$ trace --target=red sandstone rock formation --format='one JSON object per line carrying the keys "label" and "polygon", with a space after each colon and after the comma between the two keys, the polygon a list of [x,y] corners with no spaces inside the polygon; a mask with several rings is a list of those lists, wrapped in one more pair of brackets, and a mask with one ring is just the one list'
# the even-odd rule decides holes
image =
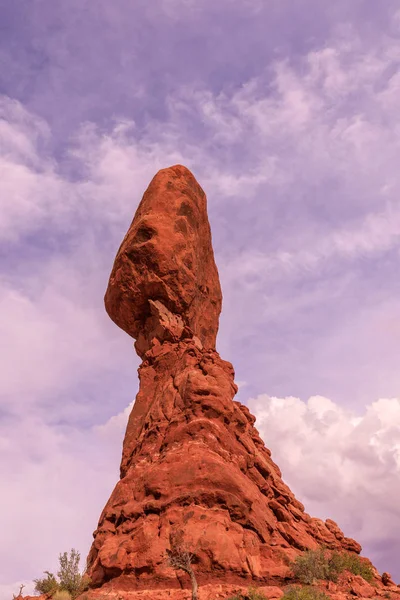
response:
{"label": "red sandstone rock formation", "polygon": [[288,573],[288,559],[294,558],[300,551],[320,545],[360,553],[359,543],[345,537],[334,521],[311,518],[282,480],[280,471],[254,426],[255,419],[246,407],[232,399],[237,391],[232,364],[221,359],[215,348],[221,302],[219,279],[214,260],[204,192],[188,169],[179,165],[158,172],[145,193],[129,230],[117,254],[105,298],[107,312],[117,325],[136,339],[135,347],[143,361],[139,369],[140,387],[128,424],[123,446],[121,477],[101,515],[88,560],[88,573],[96,587],[112,581],[114,588],[136,590],[178,586],[177,573],[168,566],[164,554],[177,540],[184,543],[195,555],[194,569],[200,584],[256,581],[264,585],[281,584]]}
{"label": "red sandstone rock formation", "polygon": [[[222,295],[211,243],[211,234],[207,215],[205,194],[191,173],[183,167],[177,166],[159,172],[153,179],[140,202],[133,221],[121,245],[116,258],[105,297],[106,310],[113,321],[136,340],[135,348],[142,359],[151,346],[153,338],[163,341],[175,342],[184,337],[198,339],[205,348],[214,348],[215,344],[222,301]],[[164,321],[169,325],[165,328]]]}
{"label": "red sandstone rock formation", "polygon": [[[316,592],[323,592],[332,600],[363,600],[367,598],[391,600],[400,600],[400,590],[397,586],[381,587],[377,579],[372,586],[366,582],[361,577],[345,572],[338,583],[322,581],[313,583],[312,590]],[[189,600],[191,593],[186,589],[156,589],[136,591],[131,591],[112,588],[112,581],[99,590],[92,590],[80,597],[81,600],[130,600]],[[229,600],[233,598],[249,599],[248,586],[238,584],[218,583],[202,585],[199,591],[199,600]],[[293,584],[284,587],[257,585],[257,592],[264,595],[267,600],[280,600],[287,590],[291,588]]]}

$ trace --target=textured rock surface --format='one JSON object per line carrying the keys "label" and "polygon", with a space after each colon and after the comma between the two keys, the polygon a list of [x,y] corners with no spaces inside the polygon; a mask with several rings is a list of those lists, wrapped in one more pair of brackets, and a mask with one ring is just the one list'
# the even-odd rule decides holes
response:
{"label": "textured rock surface", "polygon": [[[360,600],[371,597],[377,600],[381,598],[392,600],[400,600],[400,590],[398,586],[383,587],[379,582],[380,578],[376,577],[371,586],[357,576],[344,572],[337,583],[323,581],[315,582],[312,587],[316,592],[320,591],[333,600]],[[189,589],[156,589],[136,591],[125,589],[116,589],[111,582],[98,590],[92,590],[81,596],[79,600],[130,600],[188,600],[192,597]],[[218,582],[204,585],[199,588],[199,600],[230,600],[234,597],[248,600],[248,593],[249,587],[238,584],[230,584]],[[282,587],[274,586],[253,586],[269,600],[278,600],[283,597],[287,590],[293,587],[302,587],[297,584],[291,583]],[[369,595],[373,589],[373,596]]]}
{"label": "textured rock surface", "polygon": [[226,584],[255,580],[264,585],[282,584],[289,573],[288,562],[303,550],[324,544],[328,547],[360,552],[359,544],[345,536],[334,522],[311,518],[283,481],[280,472],[254,426],[255,419],[245,406],[233,400],[236,390],[232,365],[220,358],[215,348],[222,294],[214,261],[204,193],[190,172],[181,165],[159,171],[145,193],[116,258],[105,299],[108,314],[119,326],[136,339],[136,348],[143,361],[139,369],[140,387],[128,424],[123,446],[121,477],[101,515],[88,560],[88,572],[95,586],[111,585],[124,591],[187,586],[187,578],[169,568],[165,560],[165,552],[175,540],[183,543],[195,554],[194,569],[201,585],[222,581]]}
{"label": "textured rock surface", "polygon": [[211,243],[211,236],[206,207],[206,196],[190,171],[180,165],[159,171],[151,182],[139,205],[132,223],[123,241],[116,257],[105,298],[106,310],[113,321],[126,332],[137,340],[136,349],[141,357],[147,349],[152,338],[152,329],[158,318],[151,309],[150,300],[159,300],[174,316],[176,328],[171,326],[166,333],[172,342],[180,338],[180,327],[188,327],[191,335],[197,336],[205,348],[215,347],[215,343],[222,300],[221,289]]}

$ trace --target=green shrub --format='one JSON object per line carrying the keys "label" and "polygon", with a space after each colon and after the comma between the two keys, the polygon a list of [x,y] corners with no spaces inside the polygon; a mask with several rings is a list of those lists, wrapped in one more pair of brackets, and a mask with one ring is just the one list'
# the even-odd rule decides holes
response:
{"label": "green shrub", "polygon": [[266,596],[255,588],[251,587],[250,587],[247,593],[247,596],[248,600],[267,600]]}
{"label": "green shrub", "polygon": [[244,594],[238,594],[234,596],[227,599],[228,600],[268,600],[265,595],[257,590],[256,588],[250,587],[246,593]]}
{"label": "green shrub", "polygon": [[59,570],[57,573],[57,579],[50,571],[45,571],[46,578],[34,580],[35,586],[35,590],[41,594],[46,594],[54,600],[72,600],[89,588],[90,578],[86,575],[80,573],[79,569],[80,553],[73,548],[69,554],[65,552],[59,555]]}
{"label": "green shrub", "polygon": [[58,583],[54,575],[48,571],[45,571],[46,577],[41,579],[34,579],[35,586],[34,590],[40,594],[46,594],[51,595],[55,593],[59,588]]}
{"label": "green shrub", "polygon": [[310,550],[305,552],[294,561],[291,566],[295,576],[299,581],[307,585],[311,584],[316,580],[330,580],[336,582],[340,573],[347,570],[356,575],[361,575],[366,581],[370,581],[374,578],[371,566],[364,563],[358,555],[337,551],[329,552],[324,548],[316,550]]}
{"label": "green shrub", "polygon": [[297,579],[304,584],[308,585],[312,584],[314,580],[327,579],[328,569],[326,554],[324,548],[316,550],[309,550],[305,552],[294,561],[291,566],[296,579]]}
{"label": "green shrub", "polygon": [[362,576],[367,581],[372,581],[373,577],[373,572],[371,567],[367,562],[367,564],[357,555],[343,552],[333,551],[328,559],[327,574],[327,579],[333,581],[337,581],[339,574],[345,570],[349,571],[353,574]]}
{"label": "green shrub", "polygon": [[359,575],[369,582],[373,581],[373,571],[371,565],[363,561],[360,556],[344,552],[342,553],[335,551],[332,555],[337,555],[341,558],[337,559],[340,565],[341,560],[341,571],[346,570],[350,571],[352,574]]}
{"label": "green shrub", "polygon": [[323,592],[317,589],[310,586],[298,587],[293,587],[288,588],[285,592],[282,600],[330,600],[328,596]]}
{"label": "green shrub", "polygon": [[71,594],[66,590],[59,590],[55,592],[56,593],[52,596],[52,600],[71,600]]}
{"label": "green shrub", "polygon": [[89,589],[91,580],[89,576],[88,575],[84,573],[81,577],[81,579],[78,591],[78,595],[85,591]]}

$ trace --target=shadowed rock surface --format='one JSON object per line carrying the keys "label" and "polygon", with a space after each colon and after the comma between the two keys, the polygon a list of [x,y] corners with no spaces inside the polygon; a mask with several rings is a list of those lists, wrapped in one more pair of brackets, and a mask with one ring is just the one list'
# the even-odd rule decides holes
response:
{"label": "shadowed rock surface", "polygon": [[123,448],[120,479],[101,515],[88,560],[88,572],[94,585],[124,590],[138,590],[179,587],[181,576],[166,564],[165,552],[174,543],[182,543],[193,552],[196,575],[200,584],[250,582],[255,580],[264,585],[281,585],[289,573],[288,561],[303,551],[324,544],[328,547],[360,553],[361,547],[356,541],[346,538],[334,521],[311,518],[282,480],[280,471],[254,426],[255,419],[246,407],[233,399],[237,390],[232,365],[221,359],[215,348],[221,304],[221,291],[212,249],[205,194],[189,170],[178,165],[158,172],[146,191],[116,257],[105,299],[107,312],[114,322],[136,340],[135,347],[143,362],[139,368],[140,388],[128,422]]}

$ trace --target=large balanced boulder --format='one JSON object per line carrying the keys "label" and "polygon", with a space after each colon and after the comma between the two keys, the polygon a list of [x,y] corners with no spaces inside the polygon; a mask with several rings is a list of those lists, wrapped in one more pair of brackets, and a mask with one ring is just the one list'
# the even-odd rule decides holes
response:
{"label": "large balanced boulder", "polygon": [[[175,322],[164,333],[171,336],[169,341],[176,341],[182,337],[183,328],[199,339],[205,348],[215,347],[222,297],[219,279],[211,243],[211,235],[206,206],[206,196],[190,171],[181,166],[176,166],[169,169],[161,170],[153,179],[140,202],[133,221],[122,243],[115,260],[105,298],[106,310],[113,321],[126,332],[137,340],[136,349],[141,357],[150,347],[153,329],[159,319],[152,302],[159,301],[161,310],[166,307],[165,319],[171,314]],[[159,335],[160,342],[167,339]]]}

